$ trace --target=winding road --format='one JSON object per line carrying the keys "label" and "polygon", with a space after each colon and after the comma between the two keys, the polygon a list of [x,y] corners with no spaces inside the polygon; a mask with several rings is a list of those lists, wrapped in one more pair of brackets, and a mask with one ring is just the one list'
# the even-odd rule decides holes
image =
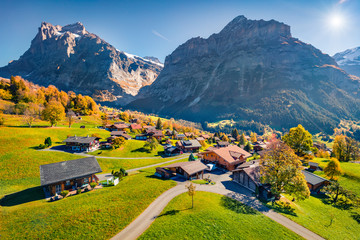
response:
{"label": "winding road", "polygon": [[[266,216],[306,239],[315,240],[323,240],[323,238],[313,232],[285,217],[264,206],[259,200],[252,196],[252,192],[232,181],[231,181],[229,173],[225,173],[216,175],[212,174],[211,179],[217,183],[214,185],[200,185],[196,184],[196,190],[210,192],[220,194],[242,202],[247,205],[252,207]],[[112,240],[135,240],[152,224],[171,200],[177,196],[187,191],[185,187],[186,182],[179,182],[178,185],[165,192],[149,205],[147,209],[124,229],[112,238]]]}

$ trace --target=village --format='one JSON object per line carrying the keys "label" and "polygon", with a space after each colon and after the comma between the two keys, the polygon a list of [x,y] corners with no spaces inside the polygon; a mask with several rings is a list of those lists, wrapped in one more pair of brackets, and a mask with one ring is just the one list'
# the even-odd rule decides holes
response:
{"label": "village", "polygon": [[[62,209],[61,215],[71,223],[80,217],[84,211],[101,223],[114,224],[112,228],[103,228],[97,233],[99,237],[108,234],[111,239],[135,239],[150,236],[157,236],[158,231],[171,231],[171,224],[180,220],[182,215],[172,214],[159,218],[166,211],[178,211],[179,206],[171,203],[177,199],[182,199],[182,204],[192,205],[188,211],[196,212],[206,210],[210,215],[213,210],[208,201],[230,201],[232,208],[225,211],[234,211],[233,206],[240,211],[236,217],[247,218],[248,211],[266,216],[265,225],[273,221],[278,224],[258,233],[268,237],[274,229],[282,233],[277,237],[287,236],[291,239],[296,239],[300,236],[308,239],[331,239],[327,232],[332,226],[347,225],[346,221],[357,221],[358,202],[356,185],[350,185],[344,172],[357,171],[359,164],[353,160],[340,162],[336,159],[356,156],[356,147],[346,148],[347,140],[340,134],[327,140],[320,134],[313,136],[300,125],[281,136],[276,132],[271,132],[261,135],[251,131],[242,131],[235,128],[229,133],[218,131],[205,131],[191,123],[148,115],[134,111],[122,111],[102,107],[100,115],[87,116],[69,111],[64,119],[58,122],[57,126],[49,128],[44,120],[37,120],[31,128],[24,127],[18,116],[6,115],[8,124],[1,129],[5,134],[17,129],[17,134],[11,143],[19,144],[28,134],[31,138],[26,146],[9,148],[28,162],[38,159],[29,169],[31,181],[21,178],[24,184],[19,192],[15,190],[18,185],[9,183],[2,193],[1,207],[7,212],[14,208],[23,209],[22,219],[35,219],[40,206],[44,209],[53,208],[57,211]],[[325,229],[319,229],[305,221],[308,217],[315,218],[322,216],[323,209],[327,209],[326,217],[317,224],[331,224]],[[57,226],[56,217],[47,215],[44,221],[51,221],[51,227]],[[43,231],[42,225],[37,225],[32,233],[34,238]],[[125,212],[115,210],[135,208],[127,219]],[[352,149],[349,155],[339,156],[339,152],[345,153],[347,149]],[[8,212],[10,217],[6,224],[12,224],[12,214]],[[70,207],[75,214],[70,215],[66,210]],[[91,204],[86,208],[87,198],[91,199]],[[350,230],[347,234],[354,237],[354,231]],[[225,214],[221,219],[230,221]],[[351,223],[352,228],[356,229],[357,225]],[[17,231],[12,231],[13,236],[17,236]],[[176,210],[165,210],[171,206]],[[14,166],[7,170],[13,172]],[[118,218],[104,216],[109,214]],[[175,233],[181,233],[180,227]],[[25,227],[27,222],[21,222]],[[345,221],[338,221],[342,217]]]}

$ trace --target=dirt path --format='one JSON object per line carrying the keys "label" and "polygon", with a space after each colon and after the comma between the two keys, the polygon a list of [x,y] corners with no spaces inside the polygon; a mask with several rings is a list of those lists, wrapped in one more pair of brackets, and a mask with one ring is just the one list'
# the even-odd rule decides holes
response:
{"label": "dirt path", "polygon": [[[211,192],[227,196],[234,199],[242,202],[252,207],[271,219],[282,225],[306,239],[317,240],[323,240],[323,238],[311,231],[266,207],[260,201],[253,197],[251,192],[237,184],[229,179],[229,174],[224,174],[223,176],[219,176],[218,182],[214,185],[196,185],[197,191],[202,191]],[[123,230],[112,238],[112,240],[136,240],[156,219],[160,215],[162,211],[172,199],[181,194],[186,192],[185,186],[185,182],[182,182],[160,195],[155,201],[151,203],[147,209]]]}

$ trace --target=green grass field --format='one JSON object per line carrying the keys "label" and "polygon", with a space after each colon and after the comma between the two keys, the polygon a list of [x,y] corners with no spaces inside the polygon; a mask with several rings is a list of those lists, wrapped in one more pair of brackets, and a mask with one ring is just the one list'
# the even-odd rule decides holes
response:
{"label": "green grass field", "polygon": [[[345,188],[356,193],[360,198],[360,164],[348,162],[341,162],[341,167],[344,173],[338,180],[341,185]],[[323,168],[326,166],[329,160],[328,159],[318,158],[314,158],[312,161],[319,163],[319,166]],[[326,178],[326,177],[322,171],[316,171],[315,174],[317,174],[321,176]]]}
{"label": "green grass field", "polygon": [[[312,231],[318,234],[326,239],[340,240],[341,239],[360,239],[360,224],[353,219],[351,215],[356,212],[360,213],[359,209],[351,210],[343,210],[336,208],[331,205],[324,203],[321,198],[312,196],[310,198],[304,201],[296,202],[287,201],[295,208],[294,212],[296,216],[288,214],[283,214],[283,215],[300,224]],[[289,199],[293,199],[290,196]]]}
{"label": "green grass field", "polygon": [[240,203],[218,194],[203,192],[197,192],[194,198],[194,208],[191,210],[191,197],[185,193],[178,196],[169,203],[162,213],[150,227],[139,239],[160,239],[164,238],[169,239],[303,239],[284,227],[252,209],[244,206]]}
{"label": "green grass field", "polygon": [[145,143],[145,141],[131,139],[126,141],[125,144],[117,149],[111,150],[98,150],[91,153],[89,154],[97,156],[118,157],[130,158],[145,157],[161,157],[160,153],[164,151],[163,147],[160,145],[152,152],[148,152],[148,150],[144,148],[143,147]]}
{"label": "green grass field", "polygon": [[142,212],[153,201],[163,192],[177,184],[170,180],[161,180],[152,176],[155,170],[154,167],[125,178],[116,186],[100,189],[79,195],[72,196],[55,202],[47,202],[42,199],[43,195],[41,188],[39,187],[10,195],[1,201],[0,236],[4,239],[108,239],[113,236],[124,228]]}

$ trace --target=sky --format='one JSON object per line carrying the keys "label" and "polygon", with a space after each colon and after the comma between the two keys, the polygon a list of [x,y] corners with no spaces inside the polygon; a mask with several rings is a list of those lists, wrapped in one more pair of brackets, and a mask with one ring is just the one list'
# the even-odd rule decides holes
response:
{"label": "sky", "polygon": [[232,0],[173,0],[159,1],[121,0],[112,1],[102,0],[29,0],[0,0],[0,66],[6,65],[9,61],[18,59],[29,47],[43,21],[62,26],[76,22],[82,22],[89,32],[94,33],[120,50],[140,56],[156,56],[163,62],[166,56],[172,53],[177,47],[191,38],[199,36],[205,38],[220,31],[227,23],[237,16],[242,15],[250,19],[276,20],[290,25],[292,36],[297,38],[318,48],[323,52],[331,55],[344,50],[360,46],[360,0]]}

